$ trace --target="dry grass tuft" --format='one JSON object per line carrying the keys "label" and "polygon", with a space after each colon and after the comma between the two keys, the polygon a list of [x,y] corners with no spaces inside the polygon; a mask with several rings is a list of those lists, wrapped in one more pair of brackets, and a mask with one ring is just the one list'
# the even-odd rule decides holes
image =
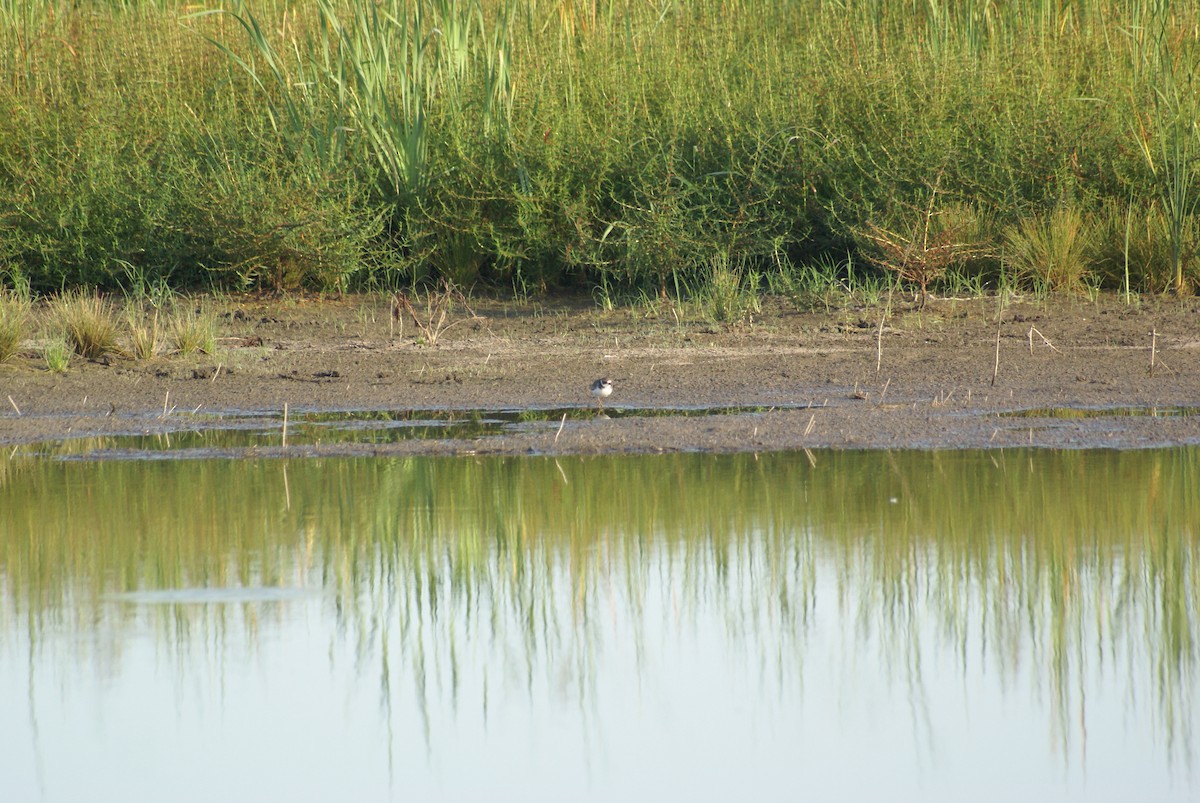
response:
{"label": "dry grass tuft", "polygon": [[127,321],[130,343],[130,352],[132,357],[137,360],[148,360],[162,353],[164,346],[164,340],[163,333],[160,327],[158,311],[154,310],[152,314],[148,316],[130,312]]}
{"label": "dry grass tuft", "polygon": [[198,352],[210,355],[216,352],[216,316],[209,309],[196,308],[177,314],[171,325],[171,341],[173,349],[184,357]]}
{"label": "dry grass tuft", "polygon": [[65,292],[53,299],[50,304],[50,318],[52,328],[59,333],[76,354],[87,359],[95,359],[107,353],[117,351],[120,328],[112,303],[105,297],[79,290]]}
{"label": "dry grass tuft", "polygon": [[0,364],[15,355],[26,334],[29,315],[30,305],[27,300],[9,292],[0,290]]}

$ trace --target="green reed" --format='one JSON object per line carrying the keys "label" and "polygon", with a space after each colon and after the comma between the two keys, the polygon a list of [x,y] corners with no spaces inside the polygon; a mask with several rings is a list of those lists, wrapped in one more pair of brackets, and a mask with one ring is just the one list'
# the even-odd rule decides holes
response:
{"label": "green reed", "polygon": [[1200,231],[1195,223],[1200,203],[1200,129],[1197,125],[1199,80],[1197,59],[1200,54],[1195,37],[1179,37],[1174,29],[1174,10],[1170,3],[1153,0],[1135,4],[1135,27],[1131,33],[1131,61],[1140,80],[1134,86],[1135,98],[1145,101],[1134,110],[1134,137],[1143,154],[1151,176],[1156,200],[1167,225],[1167,237],[1170,248],[1169,273],[1175,293],[1184,293],[1193,281],[1189,267],[1200,249]]}

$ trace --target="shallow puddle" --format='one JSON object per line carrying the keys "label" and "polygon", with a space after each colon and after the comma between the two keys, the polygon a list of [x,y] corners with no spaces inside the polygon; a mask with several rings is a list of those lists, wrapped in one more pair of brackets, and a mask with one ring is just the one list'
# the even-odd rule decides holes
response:
{"label": "shallow puddle", "polygon": [[68,461],[20,456],[0,460],[0,689],[0,771],[6,800],[513,800],[732,799],[904,800],[1029,799],[1183,800],[1200,792],[1193,773],[1200,629],[1200,447],[1160,450],[848,451],[768,454],[587,457]]}
{"label": "shallow puddle", "polygon": [[1026,409],[1001,413],[999,417],[1073,420],[1107,418],[1150,417],[1155,418],[1186,418],[1200,415],[1200,407],[1178,406],[1147,406],[1145,407],[1062,407]]}
{"label": "shallow puddle", "polygon": [[[406,410],[390,411],[292,412],[285,418],[284,413],[204,414],[185,419],[190,428],[178,428],[181,416],[171,419],[171,430],[109,435],[90,435],[15,447],[11,456],[39,456],[78,459],[124,459],[201,458],[219,455],[222,451],[284,446],[310,446],[337,444],[384,444],[415,440],[474,440],[525,432],[552,432],[567,422],[587,422],[602,416],[613,419],[631,417],[700,417],[756,414],[778,409],[794,409],[780,406],[729,406],[717,407],[635,408],[631,407],[581,408],[529,408],[517,410]],[[165,419],[131,421],[131,427],[164,426]]]}

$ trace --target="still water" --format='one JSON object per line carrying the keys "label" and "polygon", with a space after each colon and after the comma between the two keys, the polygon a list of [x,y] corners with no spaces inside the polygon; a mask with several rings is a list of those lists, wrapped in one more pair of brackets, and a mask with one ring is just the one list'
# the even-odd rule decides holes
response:
{"label": "still water", "polygon": [[770,455],[259,460],[64,460],[41,457],[0,457],[0,775],[3,801],[273,800],[1184,800],[1199,794],[1195,741],[1200,565],[1200,448],[1150,451],[822,452]]}

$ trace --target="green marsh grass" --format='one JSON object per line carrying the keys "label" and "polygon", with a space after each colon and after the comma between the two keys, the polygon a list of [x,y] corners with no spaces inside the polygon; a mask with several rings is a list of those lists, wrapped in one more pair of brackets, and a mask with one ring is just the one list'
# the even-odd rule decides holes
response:
{"label": "green marsh grass", "polygon": [[[0,7],[0,156],[0,207],[18,212],[0,217],[0,258],[44,293],[84,285],[151,293],[159,289],[391,289],[430,279],[530,292],[612,286],[631,297],[703,284],[713,260],[725,258],[766,278],[790,265],[827,268],[849,257],[868,271],[862,231],[909,232],[913,209],[925,209],[932,181],[939,199],[985,223],[964,239],[999,254],[1005,231],[1056,207],[1073,206],[1086,218],[1117,202],[1162,216],[1152,244],[1167,253],[1166,282],[1177,293],[1194,286],[1200,142],[1196,110],[1200,11],[1187,5],[1111,0],[1053,8],[1042,0],[998,4],[785,2],[539,3],[532,0],[327,0],[301,5],[275,0],[204,10],[182,3],[33,2]],[[962,269],[991,285],[1002,270],[995,259],[976,259]],[[1130,285],[1161,285],[1140,274],[1147,267],[1131,261]],[[937,271],[907,281],[943,287]]]}
{"label": "green marsh grass", "polygon": [[827,260],[822,264],[796,267],[767,275],[773,293],[786,299],[798,309],[804,311],[814,311],[822,308],[828,313],[835,307],[844,306],[847,296],[845,286],[837,279],[842,270],[831,260]]}
{"label": "green marsh grass", "polygon": [[1096,231],[1093,223],[1072,206],[1061,206],[1046,214],[1024,218],[1005,232],[1004,258],[1009,268],[1017,275],[1032,283],[1035,289],[1046,291],[1082,291],[1089,285],[1095,260],[1096,242]]}
{"label": "green marsh grass", "polygon": [[43,348],[43,358],[49,371],[53,373],[64,373],[68,370],[73,352],[71,345],[62,336],[55,336],[48,340]]}
{"label": "green marsh grass", "polygon": [[1138,109],[1132,125],[1134,136],[1150,174],[1153,197],[1161,209],[1166,224],[1171,286],[1177,294],[1192,290],[1192,265],[1200,251],[1195,220],[1200,207],[1200,102],[1200,36],[1180,36],[1173,30],[1176,20],[1170,4],[1159,2],[1139,3],[1134,5],[1137,27],[1129,30],[1138,81],[1134,85],[1146,102]]}
{"label": "green marsh grass", "polygon": [[757,287],[759,277],[756,271],[746,271],[732,265],[727,257],[722,256],[713,260],[710,273],[700,293],[701,305],[710,320],[722,323],[736,323],[745,321],[761,310]]}

